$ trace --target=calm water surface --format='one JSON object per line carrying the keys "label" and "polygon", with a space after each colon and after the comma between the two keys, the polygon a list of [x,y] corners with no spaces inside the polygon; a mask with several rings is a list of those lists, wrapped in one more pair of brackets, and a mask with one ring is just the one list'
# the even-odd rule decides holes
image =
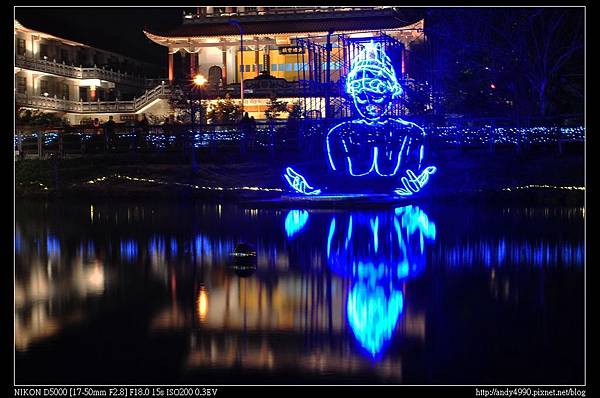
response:
{"label": "calm water surface", "polygon": [[[381,210],[338,211],[250,209],[228,204],[43,203],[24,202],[16,205],[16,262],[15,311],[16,380],[17,384],[254,384],[318,383],[465,384],[583,384],[584,323],[584,208],[532,208],[408,206]],[[232,255],[238,243],[249,243],[257,255]]]}

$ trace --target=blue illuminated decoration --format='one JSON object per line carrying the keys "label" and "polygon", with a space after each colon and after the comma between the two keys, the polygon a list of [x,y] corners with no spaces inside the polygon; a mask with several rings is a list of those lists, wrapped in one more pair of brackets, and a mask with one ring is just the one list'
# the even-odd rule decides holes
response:
{"label": "blue illuminated decoration", "polygon": [[[383,353],[386,345],[390,342],[397,324],[403,311],[405,298],[402,292],[402,282],[419,275],[425,267],[426,259],[425,244],[436,240],[436,226],[423,210],[416,206],[396,207],[393,212],[354,212],[336,213],[326,224],[326,248],[327,264],[333,272],[351,281],[346,304],[346,313],[348,324],[361,348],[373,359]],[[285,228],[288,236],[304,232],[309,213],[305,210],[291,210],[286,217]]]}
{"label": "blue illuminated decoration", "polygon": [[309,216],[308,212],[305,210],[290,210],[286,217],[284,226],[287,234],[288,238],[292,238],[296,234],[302,230],[305,226],[308,220]]}
{"label": "blue illuminated decoration", "polygon": [[347,320],[361,348],[374,358],[383,352],[386,345],[391,339],[404,306],[404,297],[401,290],[401,281],[417,276],[425,268],[425,242],[436,240],[436,227],[423,210],[416,206],[397,207],[392,215],[384,212],[375,214],[351,213],[346,217],[339,215],[331,218],[327,235],[326,250],[328,263],[333,272],[350,278],[352,283],[347,299]]}
{"label": "blue illuminated decoration", "polygon": [[306,182],[306,180],[303,176],[296,172],[290,167],[286,167],[286,173],[284,176],[291,188],[300,193],[307,195],[319,195],[321,192],[321,190],[317,189],[316,190]]}
{"label": "blue illuminated decoration", "polygon": [[326,248],[328,264],[333,271],[344,276],[351,275],[358,262],[380,264],[386,264],[396,270],[395,274],[397,279],[416,276],[424,269],[425,263],[424,249],[425,243],[436,239],[436,227],[423,210],[416,206],[406,206],[395,208],[393,216],[386,213],[380,213],[372,215],[351,212],[345,218],[339,215],[332,217],[327,233]]}
{"label": "blue illuminated decoration", "polygon": [[394,192],[401,196],[409,196],[420,191],[421,188],[427,183],[429,179],[429,175],[434,174],[437,170],[435,166],[428,166],[418,177],[410,170],[406,171],[408,178],[405,176],[401,177],[401,181],[404,187],[405,188],[399,188],[396,190]]}
{"label": "blue illuminated decoration", "polygon": [[[429,182],[430,176],[436,172],[436,166],[426,166],[425,130],[414,123],[389,115],[392,108],[403,92],[390,59],[386,54],[381,44],[372,41],[367,43],[353,60],[345,81],[345,91],[352,99],[358,118],[337,124],[327,132],[325,143],[329,168],[333,173],[353,177],[400,178],[401,187],[394,190],[395,194],[404,197],[416,194]],[[296,192],[307,195],[314,195],[322,191],[311,188],[303,177],[288,167],[285,176],[289,184]]]}
{"label": "blue illuminated decoration", "polygon": [[367,282],[363,281],[356,282],[348,295],[347,306],[347,316],[348,322],[356,338],[362,347],[373,357],[379,354],[386,343],[390,341],[400,315],[403,310],[403,295],[400,290],[386,289],[384,278],[377,278],[377,271],[372,264],[368,268],[371,275],[367,278]]}

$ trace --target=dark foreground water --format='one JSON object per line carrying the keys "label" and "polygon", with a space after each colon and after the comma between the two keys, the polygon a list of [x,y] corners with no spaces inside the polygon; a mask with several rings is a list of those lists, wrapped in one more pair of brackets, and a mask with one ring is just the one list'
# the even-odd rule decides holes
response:
{"label": "dark foreground water", "polygon": [[[584,208],[508,208],[408,206],[383,210],[351,211],[246,209],[232,205],[45,203],[19,203],[16,208],[16,262],[15,309],[16,383],[69,384],[301,384],[305,383],[480,384],[582,384],[584,356]],[[231,256],[239,242],[254,246],[242,255]]]}

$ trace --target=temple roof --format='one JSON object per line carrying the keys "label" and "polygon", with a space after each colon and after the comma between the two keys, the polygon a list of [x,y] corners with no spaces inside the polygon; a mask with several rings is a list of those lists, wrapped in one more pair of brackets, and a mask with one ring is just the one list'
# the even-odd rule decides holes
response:
{"label": "temple roof", "polygon": [[[393,16],[389,16],[365,17],[356,17],[348,16],[344,18],[300,19],[294,21],[286,20],[258,21],[240,21],[243,28],[243,34],[248,36],[278,34],[292,34],[326,32],[333,29],[336,33],[345,32],[372,31],[393,29],[405,27],[417,21],[405,22]],[[143,31],[150,39],[162,45],[165,40],[173,39],[232,36],[237,37],[240,33],[237,27],[228,23],[215,23],[184,24],[173,30],[166,32],[157,32]]]}

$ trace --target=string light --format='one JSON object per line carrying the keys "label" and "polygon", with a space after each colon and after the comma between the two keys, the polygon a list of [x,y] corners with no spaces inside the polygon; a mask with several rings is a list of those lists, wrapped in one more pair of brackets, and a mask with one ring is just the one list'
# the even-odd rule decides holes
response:
{"label": "string light", "polygon": [[98,177],[98,178],[86,181],[87,184],[93,184],[108,180],[109,178],[113,178],[146,183],[153,183],[163,185],[175,185],[200,190],[229,191],[238,191],[243,190],[273,192],[282,192],[282,188],[268,188],[252,186],[231,187],[209,186],[205,186],[176,182],[167,182],[149,178],[135,177],[117,174],[114,174],[110,176]]}

